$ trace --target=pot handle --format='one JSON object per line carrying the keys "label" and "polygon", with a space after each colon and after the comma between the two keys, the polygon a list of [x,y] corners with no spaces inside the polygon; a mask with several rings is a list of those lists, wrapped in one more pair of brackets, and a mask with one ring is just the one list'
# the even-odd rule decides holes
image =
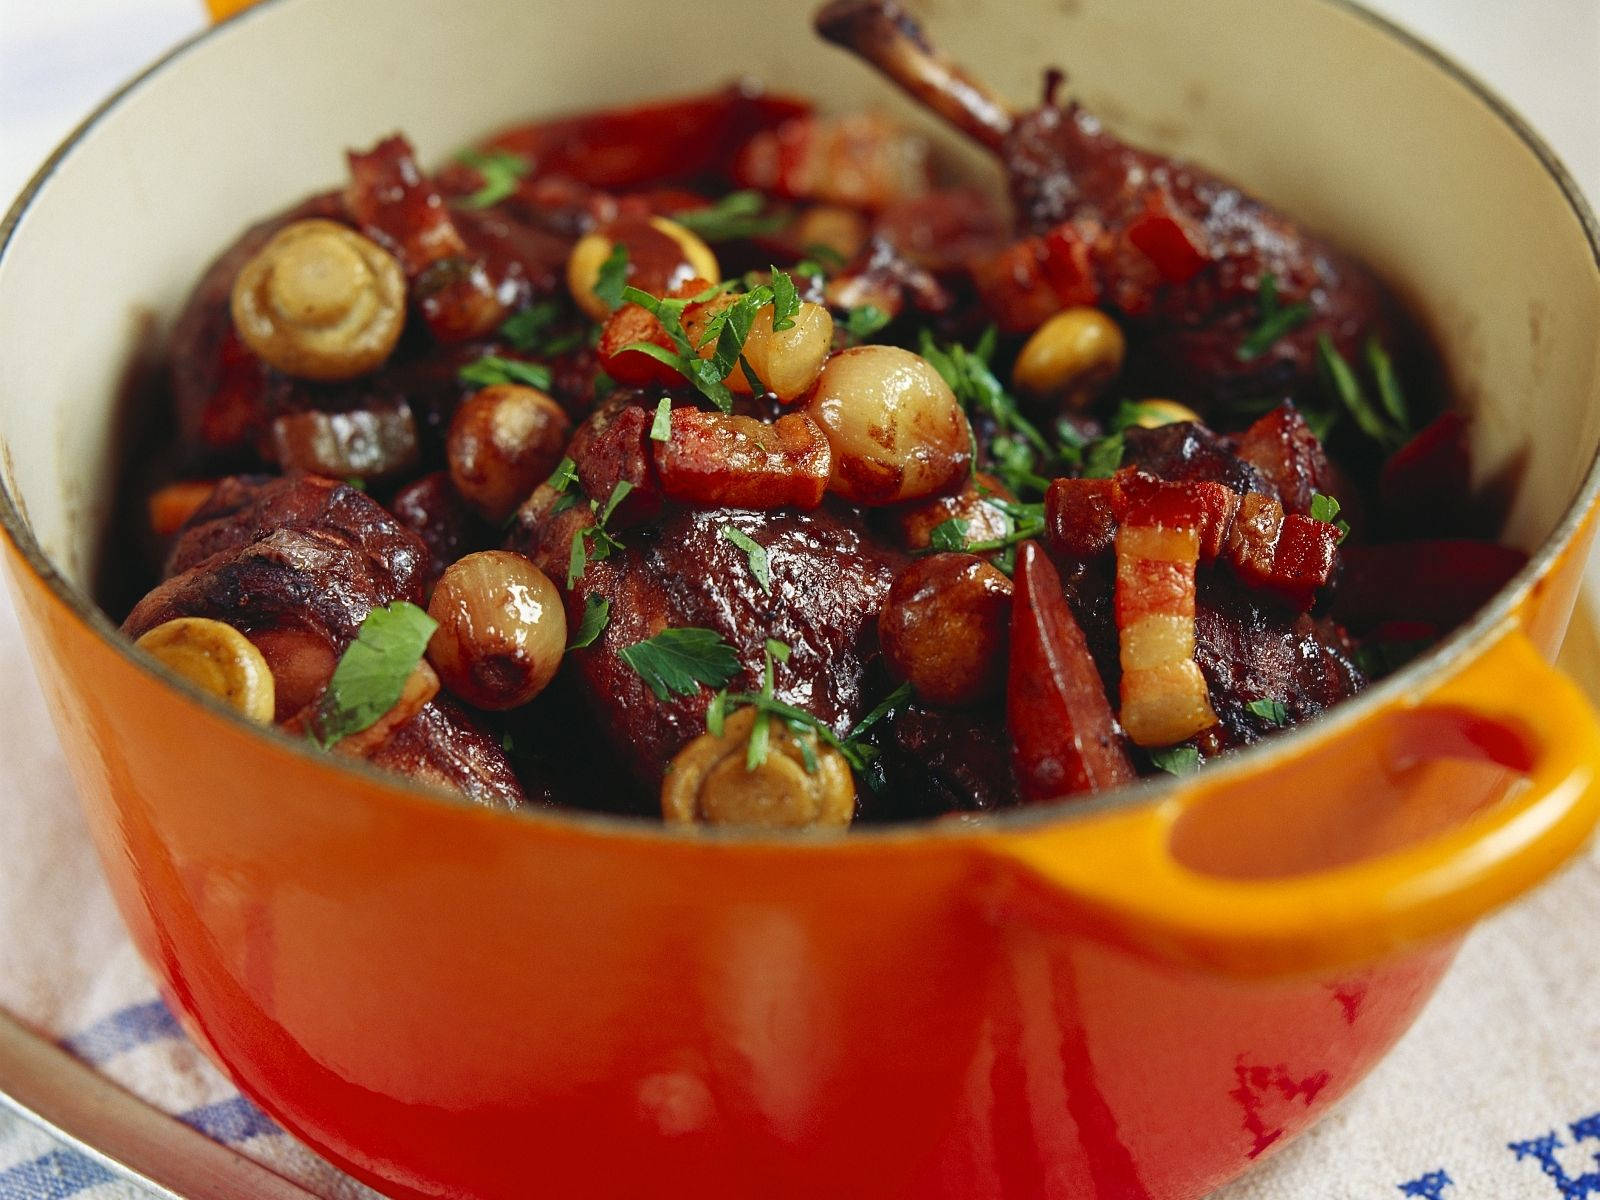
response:
{"label": "pot handle", "polygon": [[[1208,833],[1212,846],[1225,845],[1230,815],[1253,814],[1265,838],[1274,813],[1298,797],[1282,794],[1286,764],[1268,752],[1259,762],[1209,768],[1165,800],[984,838],[985,851],[1048,886],[1043,900],[1116,943],[1156,957],[1229,975],[1259,978],[1341,970],[1429,940],[1451,936],[1543,880],[1580,849],[1600,818],[1600,721],[1575,684],[1544,660],[1522,631],[1508,626],[1485,652],[1443,682],[1333,729],[1311,750],[1321,763],[1370,763],[1389,778],[1447,759],[1471,759],[1509,768],[1524,777],[1499,799],[1420,838],[1352,861],[1274,876],[1254,865],[1202,869],[1178,854],[1195,843],[1193,822],[1222,821]],[[1328,793],[1323,817],[1373,815],[1374,791],[1349,787]],[[1064,911],[1058,892],[1071,894]]]}

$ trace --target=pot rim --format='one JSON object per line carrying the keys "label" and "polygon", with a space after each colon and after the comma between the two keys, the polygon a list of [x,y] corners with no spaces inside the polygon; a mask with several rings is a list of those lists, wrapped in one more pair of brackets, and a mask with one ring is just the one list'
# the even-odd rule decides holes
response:
{"label": "pot rim", "polygon": [[[351,774],[409,801],[463,808],[478,814],[613,839],[672,843],[693,842],[761,848],[805,850],[919,841],[924,838],[959,839],[1025,831],[1160,801],[1191,785],[1188,777],[1158,776],[1090,798],[1073,798],[947,819],[920,818],[853,827],[848,831],[762,832],[719,827],[673,826],[634,816],[581,809],[490,810],[448,790],[431,787],[362,762],[331,757],[275,727],[260,727],[136,650],[86,590],[66,580],[43,553],[5,479],[0,476],[0,527],[21,559],[60,604],[132,665],[160,678],[212,712],[287,752],[311,761],[334,777]],[[1261,772],[1366,719],[1433,680],[1464,668],[1509,620],[1540,579],[1552,569],[1600,498],[1600,451],[1600,446],[1560,521],[1513,579],[1475,616],[1397,672],[1313,720],[1203,768],[1208,788]],[[1504,99],[1443,51],[1356,0],[1317,0],[1365,22],[1470,92],[1530,151],[1560,190],[1583,231],[1596,269],[1600,273],[1600,222],[1556,153]],[[219,37],[228,36],[293,0],[265,0],[185,39],[117,88],[69,133],[23,187],[0,222],[0,265],[4,261],[23,219],[59,166],[100,122],[159,73]]]}

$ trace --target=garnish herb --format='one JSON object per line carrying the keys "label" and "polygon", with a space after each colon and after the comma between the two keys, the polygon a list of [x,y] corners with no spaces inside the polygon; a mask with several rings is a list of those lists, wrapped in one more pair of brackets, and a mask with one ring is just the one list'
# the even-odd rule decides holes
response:
{"label": "garnish herb", "polygon": [[578,479],[574,460],[569,456],[564,456],[544,483],[558,493],[563,493]]}
{"label": "garnish herb", "polygon": [[966,522],[958,518],[951,518],[934,527],[930,534],[929,550],[939,552],[965,552],[969,547]]}
{"label": "garnish herb", "polygon": [[[746,770],[751,771],[766,761],[770,742],[770,713],[765,709],[758,708],[748,740],[746,754]],[[774,700],[775,678],[775,662],[787,662],[790,655],[790,646],[780,641],[769,638],[764,643],[763,682],[761,696],[768,701]],[[815,769],[814,755],[807,755],[808,771]]]}
{"label": "garnish herb", "polygon": [[567,586],[572,587],[581,576],[591,556],[596,561],[607,559],[612,551],[623,549],[623,544],[604,527],[617,507],[633,489],[634,485],[627,480],[621,480],[615,485],[603,508],[591,500],[590,507],[596,514],[596,524],[582,530],[572,539],[569,555]]}
{"label": "garnish herb", "polygon": [[671,695],[690,696],[703,684],[714,689],[725,687],[739,669],[738,658],[733,648],[715,631],[697,627],[666,628],[653,637],[622,649],[618,656],[641,677],[659,701],[667,701]]}
{"label": "garnish herb", "polygon": [[771,271],[771,285],[773,293],[773,311],[772,328],[774,332],[781,332],[793,328],[800,304],[797,290],[790,275],[773,267]]}
{"label": "garnish herb", "polygon": [[583,329],[574,327],[560,332],[553,331],[566,314],[562,305],[554,300],[544,300],[512,314],[500,326],[499,333],[519,351],[543,357],[554,357],[571,351],[582,345],[586,335]]}
{"label": "garnish herb", "polygon": [[1200,764],[1200,756],[1198,750],[1190,745],[1178,745],[1170,747],[1153,749],[1148,752],[1152,765],[1170,774],[1181,776],[1190,774],[1196,771]]}
{"label": "garnish herb", "polygon": [[1083,451],[1083,469],[1082,474],[1084,478],[1111,478],[1121,466],[1125,449],[1124,436],[1120,431],[1089,444]]}
{"label": "garnish herb", "polygon": [[1350,532],[1349,524],[1338,517],[1342,507],[1338,500],[1333,497],[1320,493],[1313,493],[1311,500],[1309,514],[1312,519],[1329,523],[1334,525],[1339,534],[1338,540],[1341,544]]}
{"label": "garnish herb", "polygon": [[730,524],[722,528],[721,533],[730,542],[745,553],[750,572],[765,593],[771,594],[772,590],[769,558],[767,550],[741,530]]}
{"label": "garnish herb", "polygon": [[363,492],[367,491],[367,484],[365,478],[360,476],[349,476],[344,479],[344,483],[355,490]]}
{"label": "garnish herb", "polygon": [[1404,414],[1405,408],[1387,355],[1377,346],[1377,358],[1373,354],[1376,341],[1368,342],[1368,359],[1376,371],[1381,369],[1386,378],[1379,378],[1380,395],[1387,389],[1389,394],[1381,400],[1389,416],[1374,407],[1352,368],[1325,333],[1318,336],[1318,370],[1325,387],[1352,418],[1362,433],[1377,443],[1388,453],[1402,446],[1410,435],[1409,423],[1392,415],[1396,411]]}
{"label": "garnish herb", "polygon": [[374,608],[362,622],[355,641],[343,652],[307,730],[309,738],[325,750],[345,737],[368,728],[399,702],[409,676],[419,663],[438,624],[422,609],[406,601],[397,601],[386,607]]}
{"label": "garnish herb", "polygon": [[482,186],[463,202],[471,208],[487,208],[512,195],[517,189],[518,181],[530,173],[532,165],[528,160],[514,153],[501,149],[479,150],[467,149],[456,154],[457,161],[478,171],[484,181]]}
{"label": "garnish herb", "polygon": [[512,383],[524,385],[541,390],[549,389],[551,382],[551,373],[549,368],[541,364],[524,362],[495,355],[486,355],[462,367],[458,372],[458,379],[463,383],[479,387]]}
{"label": "garnish herb", "polygon": [[1275,699],[1261,698],[1249,702],[1246,707],[1249,712],[1261,719],[1277,726],[1285,726],[1288,722],[1288,711],[1283,702]]}
{"label": "garnish herb", "polygon": [[847,261],[845,256],[833,247],[824,243],[811,243],[804,248],[804,257],[793,264],[792,270],[794,274],[811,277],[828,275],[830,271],[844,267]]}
{"label": "garnish herb", "polygon": [[890,314],[875,306],[868,304],[850,310],[846,317],[845,324],[846,333],[858,341],[862,341],[883,329],[891,320]]}
{"label": "garnish herb", "polygon": [[1304,302],[1286,306],[1279,306],[1276,276],[1269,273],[1261,277],[1258,290],[1260,320],[1258,326],[1242,341],[1237,353],[1238,359],[1243,362],[1254,360],[1262,355],[1284,336],[1305,322],[1311,315],[1311,306]]}
{"label": "garnish herb", "polygon": [[578,630],[569,644],[568,649],[584,648],[592,645],[604,630],[609,620],[610,601],[604,597],[591,594],[586,600],[583,616]]}
{"label": "garnish herb", "polygon": [[1411,427],[1409,411],[1390,357],[1376,337],[1369,337],[1365,345],[1365,355],[1379,395],[1379,400],[1388,416],[1404,431],[1409,431]]}
{"label": "garnish herb", "polygon": [[[771,283],[756,286],[716,313],[707,323],[698,345],[692,345],[681,316],[689,304],[706,302],[724,289],[718,284],[691,298],[661,299],[634,287],[623,287],[622,299],[639,305],[656,316],[674,346],[671,350],[649,342],[632,342],[623,349],[640,351],[674,369],[725,413],[732,411],[733,396],[723,380],[739,364],[753,382],[757,375],[742,355],[743,348],[756,314],[765,306],[773,304],[775,329],[781,316],[791,322],[799,304],[791,276],[773,269]],[[715,342],[711,356],[702,359],[699,349]],[[780,290],[786,299],[779,301]]]}
{"label": "garnish herb", "polygon": [[776,232],[788,222],[788,216],[781,212],[763,213],[765,199],[759,191],[744,190],[728,193],[709,206],[678,211],[671,214],[674,221],[695,233],[708,242],[715,242],[758,237]]}
{"label": "garnish herb", "polygon": [[593,290],[596,297],[602,301],[610,311],[614,311],[620,306],[626,287],[626,281],[629,269],[629,254],[625,244],[617,242],[601,265]]}
{"label": "garnish herb", "polygon": [[671,398],[663,396],[658,403],[649,433],[650,440],[665,443],[670,441],[671,431]]}

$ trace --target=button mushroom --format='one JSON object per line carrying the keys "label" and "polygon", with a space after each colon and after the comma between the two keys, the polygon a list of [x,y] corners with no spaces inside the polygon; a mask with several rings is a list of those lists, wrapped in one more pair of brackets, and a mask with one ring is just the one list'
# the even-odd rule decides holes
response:
{"label": "button mushroom", "polygon": [[674,757],[664,777],[661,794],[663,817],[670,822],[785,828],[849,825],[854,813],[855,789],[849,766],[835,749],[821,744],[809,747],[815,768],[808,771],[804,750],[782,722],[771,719],[766,759],[752,767],[747,764],[747,747],[758,712],[746,707],[726,718],[720,736],[708,732],[692,740]]}
{"label": "button mushroom", "polygon": [[219,699],[249,719],[264,724],[272,722],[275,709],[275,680],[261,652],[241,633],[225,623],[208,618],[181,617],[159,624],[140,637],[136,644],[175,673]]}
{"label": "button mushroom", "polygon": [[386,360],[399,338],[405,319],[405,282],[399,263],[380,246],[353,230],[330,220],[308,219],[291,223],[279,232],[241,269],[234,283],[230,302],[234,324],[247,346],[264,361],[288,375],[311,380],[328,381],[348,379],[374,370]]}

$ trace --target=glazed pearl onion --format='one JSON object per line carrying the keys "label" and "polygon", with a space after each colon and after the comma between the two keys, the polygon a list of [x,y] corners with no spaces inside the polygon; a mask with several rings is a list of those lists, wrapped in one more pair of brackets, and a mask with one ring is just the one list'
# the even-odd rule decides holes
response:
{"label": "glazed pearl onion", "polygon": [[812,749],[817,769],[808,772],[803,755],[793,736],[779,721],[770,722],[767,758],[752,769],[746,763],[748,741],[756,716],[755,709],[738,709],[725,720],[721,736],[704,733],[686,745],[672,760],[663,779],[661,798],[665,821],[779,828],[849,825],[854,813],[855,789],[849,766],[834,748],[818,743]]}
{"label": "glazed pearl onion", "polygon": [[547,394],[532,388],[511,383],[484,387],[461,404],[450,425],[446,446],[451,481],[458,493],[490,523],[501,524],[553,470],[561,458],[572,425],[565,413]]}
{"label": "glazed pearl onion", "polygon": [[238,272],[231,292],[231,315],[241,339],[259,358],[288,375],[315,380],[344,380],[374,370],[386,360],[400,336],[405,321],[405,281],[400,266],[387,251],[353,230],[329,220],[307,219],[285,226]]}
{"label": "glazed pearl onion", "polygon": [[922,498],[955,487],[970,471],[972,438],[967,419],[952,391],[932,365],[919,356],[898,347],[870,345],[845,350],[827,359],[805,411],[825,431],[834,455],[829,489],[854,504],[881,505]]}
{"label": "glazed pearl onion", "polygon": [[253,721],[265,724],[273,720],[275,708],[275,680],[261,652],[241,633],[225,623],[206,618],[180,617],[156,626],[137,639],[136,645],[163,663],[166,667]]}
{"label": "glazed pearl onion", "polygon": [[721,281],[720,267],[712,250],[698,235],[666,217],[652,216],[640,221],[623,220],[580,237],[569,255],[566,271],[568,289],[579,308],[594,321],[603,321],[611,314],[608,304],[593,292],[603,266],[619,240],[630,249],[629,283],[653,294],[666,295],[681,283],[697,278],[713,283]]}
{"label": "glazed pearl onion", "polygon": [[[757,311],[741,351],[762,384],[784,403],[792,403],[806,393],[817,378],[831,350],[834,328],[833,318],[825,306],[802,301],[789,329],[773,332],[773,308],[769,305]],[[685,327],[692,343],[698,346],[701,356],[708,358],[715,352],[715,340],[699,345],[704,328],[715,313],[737,302],[738,297],[723,295],[686,316]],[[754,389],[741,364],[736,364],[725,380],[731,391],[749,395]]]}
{"label": "glazed pearl onion", "polygon": [[484,551],[465,556],[446,569],[435,588],[428,612],[439,625],[428,645],[428,657],[447,688],[467,702],[483,709],[504,710],[527,703],[546,687],[559,668],[568,635],[562,600],[549,578],[523,556],[507,551]]}
{"label": "glazed pearl onion", "polygon": [[1015,361],[1012,377],[1013,386],[1040,399],[1062,400],[1071,409],[1082,410],[1121,371],[1126,351],[1124,335],[1114,321],[1099,309],[1075,306],[1052,316],[1030,336]]}
{"label": "glazed pearl onion", "polygon": [[1005,678],[1012,583],[1002,572],[978,556],[961,553],[941,553],[913,561],[895,577],[879,619],[880,640],[890,669],[909,682],[919,698],[948,708],[972,704],[997,694]]}
{"label": "glazed pearl onion", "polygon": [[1133,402],[1133,425],[1144,428],[1156,428],[1168,424],[1200,421],[1199,415],[1191,408],[1169,399],[1151,398]]}

